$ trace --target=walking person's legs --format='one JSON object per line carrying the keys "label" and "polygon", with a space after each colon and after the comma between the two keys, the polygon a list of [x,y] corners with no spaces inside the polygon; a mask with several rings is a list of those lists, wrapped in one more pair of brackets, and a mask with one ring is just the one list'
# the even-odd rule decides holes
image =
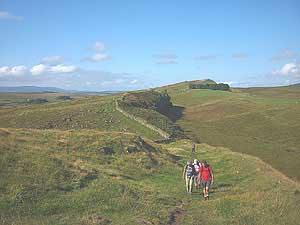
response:
{"label": "walking person's legs", "polygon": [[206,189],[206,197],[208,200],[209,196],[209,186],[207,186]]}
{"label": "walking person's legs", "polygon": [[185,178],[186,184],[186,190],[188,194],[189,191],[189,182],[190,178],[188,177]]}
{"label": "walking person's legs", "polygon": [[189,193],[192,193],[193,186],[194,176],[190,178],[189,183]]}
{"label": "walking person's legs", "polygon": [[206,199],[204,200],[208,200],[209,196],[209,191],[210,181],[204,181],[202,182],[203,188],[203,197]]}

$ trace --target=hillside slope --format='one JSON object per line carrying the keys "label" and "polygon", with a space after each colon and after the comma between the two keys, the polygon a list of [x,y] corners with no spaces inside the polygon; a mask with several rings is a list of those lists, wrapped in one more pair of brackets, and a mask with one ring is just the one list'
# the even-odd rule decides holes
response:
{"label": "hillside slope", "polygon": [[123,114],[116,110],[115,99],[120,98],[121,95],[117,94],[116,95],[98,96],[92,96],[87,98],[64,102],[57,102],[40,105],[25,106],[9,109],[0,109],[0,127],[23,128],[48,129],[60,129],[64,130],[73,129],[93,129],[107,131],[132,132],[151,139],[161,139],[160,135],[140,124],[127,118]]}
{"label": "hillside slope", "polygon": [[[183,140],[167,144],[155,144],[150,141],[146,142],[134,134],[114,132],[102,132],[94,130],[67,130],[1,129],[0,134],[1,149],[0,168],[0,224],[7,224],[177,224],[212,224],[299,224],[300,197],[299,186],[286,178],[256,158],[235,153],[225,149],[212,147],[204,144],[198,145],[196,156],[190,152],[191,141]],[[181,170],[186,159],[196,157],[207,160],[215,167],[216,181],[213,187],[210,201],[204,203],[198,189],[190,196],[186,195],[184,185],[181,179]]]}
{"label": "hillside slope", "polygon": [[234,89],[230,92],[206,90],[189,90],[186,82],[176,85],[159,88],[159,90],[167,90],[174,104],[184,108],[183,115],[177,122],[184,130],[186,135],[198,142],[202,142],[217,146],[222,146],[230,148],[232,150],[257,156],[294,179],[300,180],[300,170],[299,166],[300,158],[300,140],[299,136],[300,132],[300,86],[286,87],[266,88]]}

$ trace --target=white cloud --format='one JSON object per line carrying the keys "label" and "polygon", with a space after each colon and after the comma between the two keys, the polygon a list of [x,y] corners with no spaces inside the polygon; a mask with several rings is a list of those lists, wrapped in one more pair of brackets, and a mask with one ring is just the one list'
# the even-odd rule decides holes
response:
{"label": "white cloud", "polygon": [[85,58],[89,61],[97,62],[111,59],[110,55],[109,55],[105,53],[97,53],[92,56]]}
{"label": "white cloud", "polygon": [[46,73],[49,69],[49,67],[43,64],[39,64],[37,65],[32,67],[30,71],[32,75],[40,75]]}
{"label": "white cloud", "polygon": [[100,42],[95,42],[92,47],[93,50],[97,52],[101,52],[104,51],[105,47],[104,43]]}
{"label": "white cloud", "polygon": [[284,75],[288,76],[289,75],[296,76],[300,76],[300,63],[298,64],[291,62],[293,63],[288,63],[283,66],[280,70],[276,70],[272,72],[272,75]]}
{"label": "white cloud", "polygon": [[65,59],[61,56],[57,56],[59,55],[55,56],[47,56],[42,58],[41,63],[42,64],[46,64],[53,65],[62,64],[64,60]]}
{"label": "white cloud", "polygon": [[283,50],[277,54],[272,57],[272,60],[276,61],[278,60],[293,59],[300,58],[300,53],[296,53],[289,49],[285,49]]}
{"label": "white cloud", "polygon": [[72,65],[69,66],[61,64],[54,66],[50,66],[43,64],[39,64],[34,66],[29,70],[26,66],[21,65],[19,66],[7,67],[9,66],[0,67],[0,75],[1,77],[10,76],[16,76],[31,75],[35,76],[48,74],[52,73],[53,74],[61,74],[72,73],[78,70],[78,68]]}
{"label": "white cloud", "polygon": [[0,67],[0,76],[3,75],[9,74],[10,68],[7,66],[3,66],[5,67]]}
{"label": "white cloud", "polygon": [[22,17],[18,16],[16,16],[8,12],[4,11],[0,11],[0,21],[1,19],[6,20],[14,20],[19,21],[23,19]]}
{"label": "white cloud", "polygon": [[28,71],[27,67],[22,65],[18,66],[8,67],[9,66],[0,67],[0,76],[7,76],[11,75],[14,76],[18,76],[26,74]]}
{"label": "white cloud", "polygon": [[68,66],[61,64],[53,66],[50,66],[42,64],[38,64],[38,65],[32,67],[30,71],[32,75],[39,75],[52,73],[55,74],[62,74],[75,72],[78,69],[74,66]]}
{"label": "white cloud", "polygon": [[12,67],[10,73],[12,74],[10,75],[15,75],[17,76],[25,74],[27,71],[27,67],[22,65],[18,66],[16,66]]}
{"label": "white cloud", "polygon": [[111,56],[107,53],[104,51],[105,47],[104,43],[100,42],[95,42],[92,46],[92,48],[91,49],[96,52],[92,55],[84,58],[83,60],[88,61],[94,62],[98,62],[107,60],[111,59]]}
{"label": "white cloud", "polygon": [[136,80],[133,80],[129,83],[134,84],[135,84],[139,81],[135,79]]}
{"label": "white cloud", "polygon": [[76,71],[78,69],[74,66],[68,66],[60,64],[61,65],[58,65],[50,67],[49,71],[52,73],[58,74],[63,73],[71,73]]}

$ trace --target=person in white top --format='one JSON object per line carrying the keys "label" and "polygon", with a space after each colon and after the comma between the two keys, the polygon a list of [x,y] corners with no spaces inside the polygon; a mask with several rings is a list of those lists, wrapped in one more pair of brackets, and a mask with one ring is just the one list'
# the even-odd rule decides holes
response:
{"label": "person in white top", "polygon": [[201,165],[198,159],[194,159],[194,160],[193,164],[196,172],[196,176],[194,178],[195,187],[196,189],[200,187],[200,180],[198,179],[198,175]]}

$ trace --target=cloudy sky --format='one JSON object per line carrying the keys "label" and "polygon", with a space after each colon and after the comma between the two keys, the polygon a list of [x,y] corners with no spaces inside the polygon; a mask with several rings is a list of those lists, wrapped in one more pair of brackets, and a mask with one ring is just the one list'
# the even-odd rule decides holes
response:
{"label": "cloudy sky", "polygon": [[97,1],[37,0],[0,0],[0,86],[15,86],[24,85],[53,86],[68,89],[99,91],[104,90],[128,90],[152,87],[188,80],[210,78],[220,82],[226,82],[234,86],[263,86],[286,85],[300,82],[300,0],[270,1],[208,1],[196,0],[184,1],[164,0]]}

